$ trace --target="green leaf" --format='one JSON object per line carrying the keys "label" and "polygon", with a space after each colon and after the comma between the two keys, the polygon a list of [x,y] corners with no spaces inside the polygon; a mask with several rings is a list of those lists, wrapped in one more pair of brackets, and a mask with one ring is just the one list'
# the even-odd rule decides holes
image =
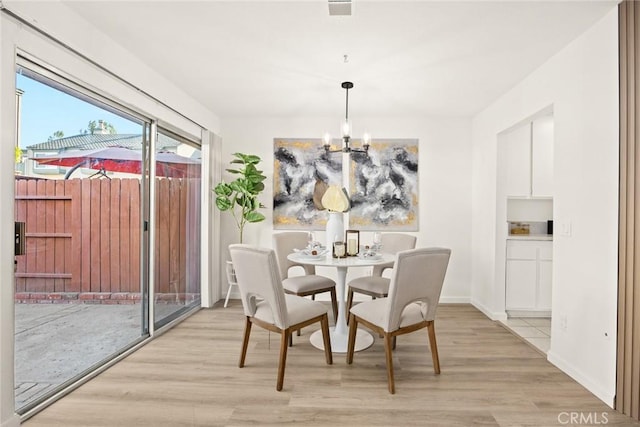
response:
{"label": "green leaf", "polygon": [[265,216],[262,214],[258,212],[252,211],[244,215],[244,217],[247,221],[251,223],[260,222],[264,220],[265,220]]}
{"label": "green leaf", "polygon": [[[234,153],[233,155],[239,159],[244,163],[249,164],[254,164],[258,163],[262,160],[259,156],[255,155],[249,155],[241,153]],[[236,161],[238,160],[233,160]]]}
{"label": "green leaf", "polygon": [[257,183],[262,182],[265,178],[264,176],[257,174],[253,174],[255,175],[249,175],[247,176],[247,180],[253,183]]}
{"label": "green leaf", "polygon": [[228,210],[230,209],[232,205],[231,201],[227,198],[221,197],[217,197],[216,200],[216,205],[219,210],[224,211]]}
{"label": "green leaf", "polygon": [[251,201],[251,210],[255,211],[256,210],[258,209],[259,205],[259,203],[257,199],[256,198],[252,198]]}
{"label": "green leaf", "polygon": [[256,194],[264,190],[265,188],[264,184],[261,182],[259,182],[253,185],[254,192],[256,193]]}
{"label": "green leaf", "polygon": [[232,191],[229,185],[223,182],[217,185],[214,189],[215,194],[218,196],[229,196],[232,192]]}
{"label": "green leaf", "polygon": [[245,191],[245,187],[239,178],[238,180],[234,181],[229,184],[231,189],[233,191],[241,193]]}
{"label": "green leaf", "polygon": [[238,195],[240,196],[236,197],[236,203],[244,209],[244,208],[249,207],[250,209],[251,205],[251,199],[250,199],[243,195]]}
{"label": "green leaf", "polygon": [[245,159],[244,159],[246,163],[254,165],[255,164],[259,163],[261,160],[262,159],[258,156],[256,155],[247,155]]}

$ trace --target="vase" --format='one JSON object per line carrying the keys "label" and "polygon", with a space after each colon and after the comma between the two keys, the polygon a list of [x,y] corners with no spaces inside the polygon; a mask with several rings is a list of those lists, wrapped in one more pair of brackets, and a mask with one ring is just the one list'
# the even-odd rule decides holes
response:
{"label": "vase", "polygon": [[329,218],[326,224],[326,246],[328,249],[332,248],[334,241],[343,241],[344,237],[344,231],[343,212],[329,212]]}

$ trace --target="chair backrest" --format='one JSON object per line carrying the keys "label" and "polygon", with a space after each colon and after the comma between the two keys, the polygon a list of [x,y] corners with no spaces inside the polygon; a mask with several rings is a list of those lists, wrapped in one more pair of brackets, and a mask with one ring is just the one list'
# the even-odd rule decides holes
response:
{"label": "chair backrest", "polygon": [[280,328],[285,329],[288,325],[287,309],[284,291],[282,285],[274,250],[242,244],[231,244],[229,248],[245,315],[254,316],[256,312],[257,297],[263,299],[271,309],[275,325]]}
{"label": "chair backrest", "polygon": [[422,302],[422,311],[425,320],[434,320],[450,256],[452,250],[443,248],[420,248],[401,252],[396,255],[395,267],[392,274],[388,296],[388,310],[385,316],[384,326],[386,331],[393,331],[399,327],[401,314],[406,306],[414,302]]}
{"label": "chair backrest", "polygon": [[315,266],[303,265],[290,260],[286,257],[290,254],[294,252],[294,249],[304,249],[308,244],[308,233],[303,231],[301,232],[291,232],[273,233],[273,245],[277,260],[281,277],[284,279],[289,277],[289,269],[296,266],[302,267],[307,275],[311,274],[315,274]]}
{"label": "chair backrest", "polygon": [[[398,252],[415,248],[417,239],[416,237],[408,234],[400,233],[382,233],[381,238],[382,252],[396,255]],[[374,276],[381,276],[385,269],[394,267],[390,264],[388,265],[378,265],[374,266],[372,274]]]}
{"label": "chair backrest", "polygon": [[415,248],[417,239],[415,236],[407,234],[401,233],[381,233],[381,238],[382,252],[393,254],[397,254],[398,252]]}

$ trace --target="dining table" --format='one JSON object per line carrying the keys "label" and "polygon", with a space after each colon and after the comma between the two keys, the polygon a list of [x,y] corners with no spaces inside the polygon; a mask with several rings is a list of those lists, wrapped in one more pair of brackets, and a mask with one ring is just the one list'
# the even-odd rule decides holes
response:
{"label": "dining table", "polygon": [[[335,322],[335,326],[330,327],[330,333],[332,352],[337,353],[347,353],[348,335],[347,318],[345,296],[346,279],[349,268],[358,267],[370,267],[375,265],[393,263],[395,256],[391,254],[381,253],[371,256],[351,256],[343,258],[334,258],[330,252],[325,255],[307,255],[301,252],[295,252],[288,255],[288,259],[300,264],[312,265],[318,267],[328,267],[335,268],[337,272],[336,291],[338,303],[338,316]],[[375,338],[368,332],[359,328],[356,333],[355,351],[361,351],[371,346]],[[311,334],[310,341],[313,346],[319,349],[325,349],[321,331],[319,330]]]}

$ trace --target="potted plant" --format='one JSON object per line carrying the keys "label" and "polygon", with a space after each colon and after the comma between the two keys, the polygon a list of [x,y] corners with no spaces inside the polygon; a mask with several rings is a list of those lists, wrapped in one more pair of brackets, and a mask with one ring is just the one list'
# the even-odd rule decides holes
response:
{"label": "potted plant", "polygon": [[[234,175],[239,175],[236,179],[230,182],[221,182],[213,189],[216,196],[216,206],[221,212],[230,211],[239,230],[239,242],[243,244],[243,232],[247,223],[254,223],[263,221],[266,217],[257,209],[266,207],[258,201],[258,196],[265,188],[263,182],[266,178],[256,166],[261,160],[259,156],[240,153],[233,153],[235,159],[229,162],[233,165],[239,165],[239,168],[225,170]],[[231,261],[226,261],[226,274],[229,285],[223,307],[227,307],[232,287],[237,284],[235,273]]]}
{"label": "potted plant", "polygon": [[216,207],[221,211],[230,211],[239,230],[239,242],[243,244],[243,236],[244,228],[247,223],[254,223],[264,221],[265,217],[262,213],[258,212],[258,208],[264,208],[264,205],[258,201],[258,197],[265,187],[263,182],[266,178],[261,170],[257,169],[256,165],[262,160],[259,156],[240,153],[233,153],[235,159],[230,162],[233,165],[239,165],[239,167],[234,169],[226,169],[226,171],[234,175],[239,175],[236,179],[230,182],[220,182],[214,189],[216,196]]}

